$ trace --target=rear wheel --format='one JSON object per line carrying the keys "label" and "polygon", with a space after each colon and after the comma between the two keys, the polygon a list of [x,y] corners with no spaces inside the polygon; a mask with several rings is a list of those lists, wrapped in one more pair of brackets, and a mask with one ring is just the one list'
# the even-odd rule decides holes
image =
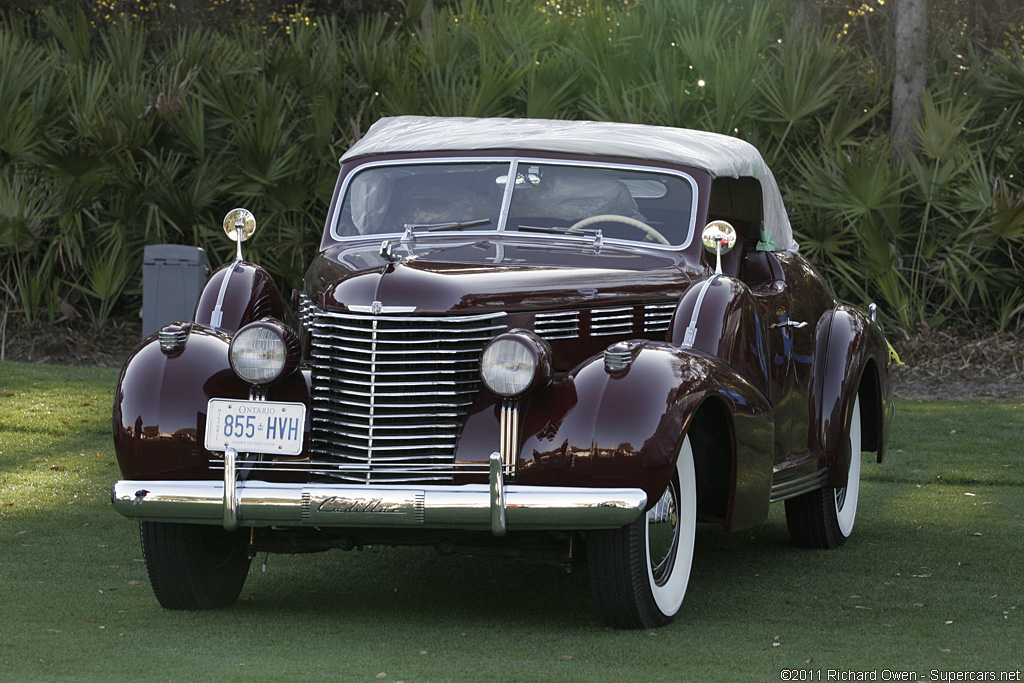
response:
{"label": "rear wheel", "polygon": [[786,501],[786,511],[787,523],[792,540],[800,546],[828,549],[842,545],[852,533],[858,506],[861,462],[861,417],[858,397],[854,401],[847,436],[851,454],[846,487],[837,488],[828,487],[807,493]]}
{"label": "rear wheel", "polygon": [[588,532],[588,561],[594,598],[600,617],[610,626],[623,629],[650,628],[664,625],[672,621],[681,606],[688,583],[692,563],[696,520],[696,489],[693,455],[689,440],[685,438],[679,452],[675,474],[656,505],[644,515],[619,529]]}
{"label": "rear wheel", "polygon": [[250,563],[244,532],[227,532],[216,526],[153,522],[140,522],[140,533],[144,557],[152,587],[161,606],[168,609],[196,610],[211,609],[229,606],[237,600],[246,579]]}

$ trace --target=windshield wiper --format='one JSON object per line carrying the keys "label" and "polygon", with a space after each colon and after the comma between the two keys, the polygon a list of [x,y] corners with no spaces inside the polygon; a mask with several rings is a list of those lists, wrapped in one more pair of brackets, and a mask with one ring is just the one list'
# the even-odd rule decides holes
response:
{"label": "windshield wiper", "polygon": [[489,224],[492,221],[488,218],[481,218],[468,221],[457,221],[441,223],[407,224],[403,226],[407,232],[422,229],[428,231],[457,230]]}
{"label": "windshield wiper", "polygon": [[573,229],[566,227],[556,227],[534,226],[520,225],[517,230],[520,232],[537,232],[542,233],[588,237],[592,239],[594,248],[599,251],[602,247],[603,243],[603,235],[601,229],[587,228],[577,228]]}
{"label": "windshield wiper", "polygon": [[467,221],[457,221],[441,223],[407,224],[403,225],[404,231],[401,241],[403,244],[414,245],[416,237],[415,231],[418,229],[428,231],[457,230],[489,224],[491,222],[489,218],[483,218]]}

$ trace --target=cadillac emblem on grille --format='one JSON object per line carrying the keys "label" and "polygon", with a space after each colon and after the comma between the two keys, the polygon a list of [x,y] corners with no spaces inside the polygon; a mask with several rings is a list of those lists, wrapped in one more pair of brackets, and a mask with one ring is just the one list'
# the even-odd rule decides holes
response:
{"label": "cadillac emblem on grille", "polygon": [[314,309],[310,317],[312,375],[311,474],[314,480],[359,483],[451,482],[457,441],[468,409],[479,389],[479,355],[487,341],[507,329],[505,313],[441,317],[331,312]]}

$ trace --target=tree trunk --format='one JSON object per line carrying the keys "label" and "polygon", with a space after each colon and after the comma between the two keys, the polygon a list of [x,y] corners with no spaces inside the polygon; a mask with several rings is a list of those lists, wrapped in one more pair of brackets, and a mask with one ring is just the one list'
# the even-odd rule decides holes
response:
{"label": "tree trunk", "polygon": [[895,0],[895,63],[892,108],[891,140],[894,160],[902,159],[916,151],[916,138],[914,127],[920,120],[922,113],[922,98],[926,83],[927,14],[927,0]]}
{"label": "tree trunk", "polygon": [[820,32],[822,23],[821,0],[791,0],[788,12],[788,21],[797,33],[816,35]]}

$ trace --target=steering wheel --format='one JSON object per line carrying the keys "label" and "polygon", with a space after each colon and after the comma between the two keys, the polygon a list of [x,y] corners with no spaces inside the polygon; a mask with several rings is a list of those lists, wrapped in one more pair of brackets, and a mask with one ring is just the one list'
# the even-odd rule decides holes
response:
{"label": "steering wheel", "polygon": [[588,217],[578,221],[568,228],[569,231],[585,227],[595,223],[604,222],[616,222],[625,224],[639,229],[645,232],[653,241],[668,246],[672,245],[661,233],[649,225],[637,219],[621,215],[607,214],[601,214]]}

